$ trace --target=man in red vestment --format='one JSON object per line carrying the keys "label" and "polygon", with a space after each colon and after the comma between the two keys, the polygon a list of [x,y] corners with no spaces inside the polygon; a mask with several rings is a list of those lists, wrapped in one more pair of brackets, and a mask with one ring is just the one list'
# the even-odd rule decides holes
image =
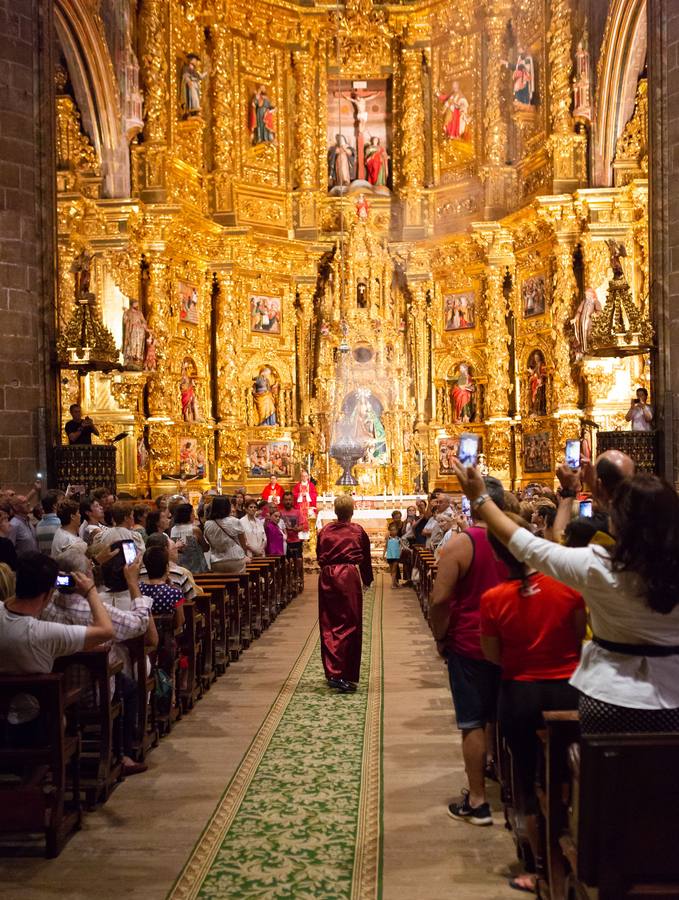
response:
{"label": "man in red vestment", "polygon": [[334,505],[337,521],[325,525],[318,536],[317,551],[320,573],[318,585],[319,601],[319,619],[322,660],[328,684],[343,693],[355,691],[360,673],[362,634],[362,585],[368,587],[373,581],[369,537],[362,527],[351,522],[353,511],[353,500],[348,494],[336,498]]}
{"label": "man in red vestment", "polygon": [[271,474],[269,484],[265,486],[261,495],[263,499],[269,503],[272,508],[276,507],[281,503],[284,493],[283,487],[278,483],[277,476]]}

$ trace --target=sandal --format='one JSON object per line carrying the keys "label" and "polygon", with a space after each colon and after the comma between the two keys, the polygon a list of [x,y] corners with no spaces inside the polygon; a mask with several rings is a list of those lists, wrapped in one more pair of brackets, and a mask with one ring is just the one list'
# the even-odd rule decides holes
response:
{"label": "sandal", "polygon": [[532,886],[528,886],[519,882],[519,879],[526,878],[530,878],[531,876],[527,874],[523,875],[520,875],[508,881],[509,887],[515,890],[528,893],[535,894],[537,893],[537,885],[535,879],[532,883]]}

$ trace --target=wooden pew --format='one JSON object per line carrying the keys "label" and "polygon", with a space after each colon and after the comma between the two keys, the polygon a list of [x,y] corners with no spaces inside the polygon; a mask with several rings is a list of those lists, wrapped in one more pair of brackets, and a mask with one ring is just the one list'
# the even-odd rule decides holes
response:
{"label": "wooden pew", "polygon": [[210,594],[203,593],[195,596],[193,601],[203,620],[203,624],[198,628],[198,637],[201,647],[201,657],[197,673],[197,677],[200,682],[203,691],[209,690],[212,683],[216,680],[215,655],[215,629],[216,609]]}
{"label": "wooden pew", "polygon": [[[223,591],[224,607],[225,648],[231,661],[236,661],[250,641],[249,614],[249,578],[248,574],[234,575],[213,571],[196,575],[196,582],[201,589]],[[225,621],[228,610],[228,627]]]}
{"label": "wooden pew", "polygon": [[496,767],[498,779],[500,783],[501,795],[505,818],[505,826],[512,834],[516,849],[517,857],[523,864],[526,872],[535,872],[537,864],[532,851],[525,826],[525,813],[522,803],[523,799],[517,787],[514,772],[514,763],[513,756],[504,737],[501,726],[497,722],[496,727]]}
{"label": "wooden pew", "polygon": [[138,760],[143,763],[149,751],[157,746],[159,741],[155,692],[155,680],[151,665],[147,665],[149,657],[145,643],[145,636],[141,635],[124,642],[128,650],[137,685],[138,703],[138,718],[137,731],[139,738]]}
{"label": "wooden pew", "polygon": [[194,601],[186,601],[183,605],[185,621],[179,640],[179,645],[181,652],[187,661],[186,668],[180,670],[180,682],[179,695],[182,707],[182,711],[185,715],[202,696],[203,691],[200,673],[202,665],[202,647],[199,636],[199,632],[204,626],[204,619]]}
{"label": "wooden pew", "polygon": [[65,674],[68,683],[68,670],[72,667],[84,667],[92,689],[87,704],[81,702],[79,710],[82,744],[79,758],[81,787],[85,796],[86,805],[90,808],[107,800],[115,786],[122,780],[122,750],[118,728],[122,711],[121,701],[115,699],[111,686],[112,679],[122,670],[122,662],[110,662],[108,648],[98,648],[88,651],[84,651],[55,660],[54,671]]}
{"label": "wooden pew", "polygon": [[[11,835],[12,846],[16,848],[18,835],[45,834],[45,856],[52,858],[58,856],[70,834],[81,826],[82,815],[80,797],[79,766],[80,741],[76,717],[68,727],[65,718],[73,713],[80,696],[80,690],[67,690],[63,674],[56,673],[47,675],[0,675],[0,713],[4,725],[10,701],[17,693],[27,693],[36,698],[40,705],[41,734],[29,748],[14,748],[8,745],[9,725],[2,729],[5,733],[0,748],[0,834]],[[71,797],[67,799],[67,773],[70,773]]]}
{"label": "wooden pew", "polygon": [[183,628],[177,628],[175,614],[153,615],[159,637],[159,643],[157,651],[152,656],[152,662],[154,681],[157,676],[156,669],[162,669],[170,680],[172,685],[172,695],[168,701],[162,702],[156,698],[155,702],[156,706],[155,717],[160,737],[171,732],[173,724],[182,717],[182,705],[180,699],[180,684],[182,673],[180,667],[180,651],[178,642],[183,632]]}
{"label": "wooden pew", "polygon": [[679,734],[640,733],[612,735],[582,735],[579,745],[571,746],[570,760],[572,773],[571,808],[566,833],[561,836],[560,844],[571,870],[566,880],[567,890],[576,891],[575,896],[586,895],[586,889],[596,889],[599,900],[648,897],[660,898],[679,897],[679,780],[677,776],[677,760],[679,756]]}
{"label": "wooden pew", "polygon": [[212,654],[213,680],[222,675],[229,664],[228,641],[230,630],[230,604],[229,597],[223,584],[206,581],[198,584],[199,589],[209,600],[211,609],[212,631]]}

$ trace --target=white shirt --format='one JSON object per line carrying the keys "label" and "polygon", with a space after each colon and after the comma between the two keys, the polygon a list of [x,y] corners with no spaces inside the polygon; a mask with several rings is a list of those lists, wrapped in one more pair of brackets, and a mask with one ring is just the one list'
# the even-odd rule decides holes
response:
{"label": "white shirt", "polygon": [[[66,656],[84,649],[87,627],[78,625],[66,625],[42,621],[29,615],[19,615],[7,609],[4,603],[0,602],[0,674],[49,674],[57,657]],[[8,720],[12,725],[30,721],[39,715],[39,705],[35,697],[29,694],[21,693],[12,698],[8,714]]]}
{"label": "white shirt", "polygon": [[130,540],[134,541],[137,550],[143,554],[145,551],[145,546],[142,533],[120,526],[113,526],[95,532],[92,541],[93,545],[103,544],[109,546],[118,541],[126,541]]}
{"label": "white shirt", "polygon": [[77,535],[72,534],[61,526],[55,533],[52,543],[51,553],[51,557],[55,558],[68,549],[75,546],[84,553],[87,551],[87,546],[83,540]]}
{"label": "white shirt", "polygon": [[[635,585],[635,575],[612,571],[608,549],[598,545],[591,545],[585,548],[567,548],[532,535],[525,529],[518,529],[507,546],[516,558],[581,592],[589,609],[593,632],[599,638],[624,644],[679,645],[679,604],[668,616],[653,611]],[[613,653],[592,642],[584,644],[580,663],[571,679],[571,684],[590,697],[615,705],[643,709],[679,708],[679,655],[664,657],[648,657]]]}
{"label": "white shirt", "polygon": [[266,536],[263,522],[260,518],[251,519],[246,515],[240,521],[242,526],[248,552],[249,556],[262,556],[265,554],[266,542]]}
{"label": "white shirt", "polygon": [[79,533],[80,538],[88,545],[92,543],[95,536],[108,530],[108,526],[104,524],[92,523],[91,525],[85,518],[80,526]]}
{"label": "white shirt", "polygon": [[239,536],[244,533],[242,522],[244,521],[232,516],[217,520],[209,520],[205,523],[204,536],[210,546],[210,558],[213,563],[226,560],[233,560],[244,559],[246,555],[240,543]]}
{"label": "white shirt", "polygon": [[[646,405],[645,407],[640,404],[635,404],[629,411],[628,415],[632,425],[632,431],[640,431],[647,432],[652,430],[652,406]],[[646,410],[651,414],[651,421],[648,421],[644,414]]]}

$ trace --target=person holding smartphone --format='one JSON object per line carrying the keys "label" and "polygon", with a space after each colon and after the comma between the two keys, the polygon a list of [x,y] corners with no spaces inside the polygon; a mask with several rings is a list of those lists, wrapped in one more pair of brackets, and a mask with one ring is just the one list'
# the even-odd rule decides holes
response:
{"label": "person holding smartphone", "polygon": [[644,387],[637,389],[635,398],[632,398],[630,407],[625,417],[626,421],[631,421],[632,431],[636,431],[647,432],[652,430],[653,412],[652,408],[648,403],[648,392]]}
{"label": "person holding smartphone", "polygon": [[71,405],[69,409],[71,420],[67,422],[64,429],[70,444],[89,445],[92,443],[92,434],[99,436],[99,430],[89,416],[83,418],[81,405],[76,403]]}

